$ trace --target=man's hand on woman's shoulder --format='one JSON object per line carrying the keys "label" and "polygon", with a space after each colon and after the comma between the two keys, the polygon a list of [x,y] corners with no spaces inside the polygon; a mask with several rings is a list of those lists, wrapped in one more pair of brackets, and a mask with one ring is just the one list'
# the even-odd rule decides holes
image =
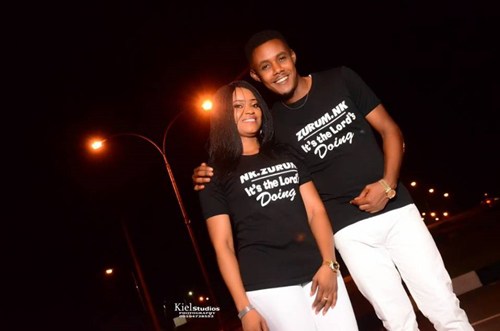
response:
{"label": "man's hand on woman's shoulder", "polygon": [[192,178],[195,192],[196,191],[204,190],[205,186],[204,184],[210,182],[211,176],[213,176],[213,168],[212,168],[205,163],[203,162],[200,166],[196,167],[193,172]]}

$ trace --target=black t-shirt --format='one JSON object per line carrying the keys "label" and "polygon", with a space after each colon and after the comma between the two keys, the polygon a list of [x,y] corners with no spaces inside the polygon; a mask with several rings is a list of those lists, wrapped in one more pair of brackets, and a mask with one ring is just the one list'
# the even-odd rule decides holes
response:
{"label": "black t-shirt", "polygon": [[[348,202],[360,193],[366,184],[374,182],[383,177],[384,162],[383,154],[370,125],[365,118],[381,101],[357,74],[347,67],[340,67],[312,74],[312,88],[307,96],[288,107],[277,101],[272,108],[276,138],[281,142],[291,145],[297,156],[301,158],[310,170],[315,184],[327,208],[335,232],[357,221],[376,215],[362,211]],[[383,213],[413,202],[404,184],[399,183],[396,198],[390,200],[385,209],[378,213]]]}
{"label": "black t-shirt", "polygon": [[241,275],[246,290],[254,290],[305,283],[310,281],[322,262],[320,253],[309,226],[305,207],[299,191],[299,186],[311,180],[310,176],[303,164],[287,152],[272,156],[261,154],[241,157],[238,167],[226,178],[222,179],[215,177],[205,189],[199,192],[201,207],[205,219],[215,215],[226,214],[230,216]]}

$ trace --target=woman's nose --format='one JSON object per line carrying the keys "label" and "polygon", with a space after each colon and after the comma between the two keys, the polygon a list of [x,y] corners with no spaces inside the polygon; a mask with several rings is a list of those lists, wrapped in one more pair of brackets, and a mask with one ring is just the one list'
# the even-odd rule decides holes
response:
{"label": "woman's nose", "polygon": [[253,114],[255,112],[254,108],[250,106],[246,106],[245,109],[245,113],[248,114]]}

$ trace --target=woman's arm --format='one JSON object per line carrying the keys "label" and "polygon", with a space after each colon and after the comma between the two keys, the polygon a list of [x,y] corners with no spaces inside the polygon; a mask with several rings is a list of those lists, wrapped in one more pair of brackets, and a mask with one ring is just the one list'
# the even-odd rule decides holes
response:
{"label": "woman's arm", "polygon": [[[239,264],[235,252],[232,232],[230,220],[227,214],[213,216],[207,219],[208,232],[215,251],[220,272],[236,306],[238,313],[246,307],[250,305],[243,283],[239,269]],[[266,323],[262,316],[254,309],[245,314],[242,320],[243,330],[260,330],[264,331],[268,330]]]}
{"label": "woman's arm", "polygon": [[[300,190],[307,212],[309,224],[316,241],[322,257],[324,261],[336,261],[332,226],[322,201],[313,182],[310,181],[300,186]],[[329,308],[335,306],[337,299],[337,276],[336,272],[330,269],[326,264],[322,264],[313,278],[311,291],[311,295],[317,294],[312,307],[316,307],[316,312],[323,310],[323,314],[326,314]]]}

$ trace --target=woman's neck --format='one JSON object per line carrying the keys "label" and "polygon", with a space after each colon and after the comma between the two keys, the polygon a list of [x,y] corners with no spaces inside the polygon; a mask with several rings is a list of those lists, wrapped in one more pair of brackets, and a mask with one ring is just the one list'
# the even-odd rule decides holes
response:
{"label": "woman's neck", "polygon": [[242,136],[242,140],[243,150],[242,155],[251,155],[258,154],[260,150],[260,145],[256,137],[249,138],[243,137]]}

